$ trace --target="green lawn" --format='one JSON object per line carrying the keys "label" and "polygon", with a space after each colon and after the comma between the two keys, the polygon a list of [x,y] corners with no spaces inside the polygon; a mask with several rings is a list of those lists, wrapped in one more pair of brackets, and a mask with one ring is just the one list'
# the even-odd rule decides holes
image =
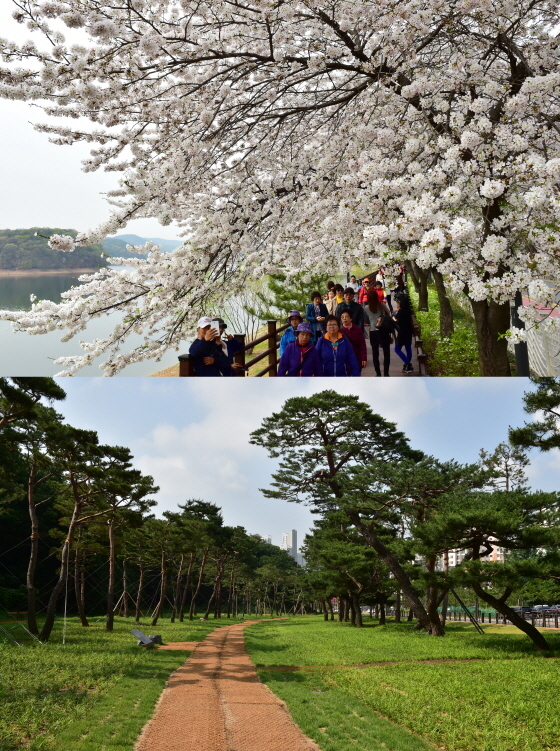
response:
{"label": "green lawn", "polygon": [[[368,625],[360,630],[345,624],[310,617],[254,625],[245,630],[247,647],[263,681],[286,703],[296,723],[326,751],[424,751],[431,748],[441,751],[557,751],[560,747],[560,714],[557,709],[560,690],[560,633],[546,631],[547,639],[556,648],[551,659],[538,654],[529,639],[512,627],[486,626],[484,635],[479,635],[469,623],[449,623],[446,636],[438,640],[412,630],[409,624]],[[304,670],[273,670],[271,666],[310,666]],[[387,660],[387,665],[357,667],[350,666]],[[425,662],[444,658],[458,662]]]}
{"label": "green lawn", "polygon": [[[68,624],[65,646],[61,644],[62,630],[60,622],[56,625],[51,641],[43,645],[33,642],[22,642],[22,648],[0,641],[0,751],[27,749],[34,751],[132,751],[136,738],[151,714],[168,676],[187,659],[189,652],[146,650],[139,648],[128,630],[135,628],[134,619],[116,618],[114,633],[104,632],[104,619],[83,629],[76,618],[70,618]],[[232,624],[227,619],[169,624],[169,618],[163,618],[154,629],[149,626],[149,621],[141,622],[138,627],[145,633],[160,633],[164,641],[200,641],[217,626]],[[15,629],[11,631],[18,640],[26,634]]]}
{"label": "green lawn", "polygon": [[[245,631],[247,647],[255,664],[259,666],[304,665],[347,665],[386,661],[455,658],[512,658],[536,656],[537,652],[529,639],[514,627],[484,626],[485,634],[480,636],[469,622],[449,622],[445,638],[428,638],[424,632],[414,631],[412,624],[405,623],[399,625],[389,622],[387,626],[380,626],[366,619],[364,629],[355,629],[349,624],[332,621],[325,622],[319,617],[302,617],[284,621],[269,622],[248,627]],[[560,656],[560,633],[547,632],[547,638]]]}

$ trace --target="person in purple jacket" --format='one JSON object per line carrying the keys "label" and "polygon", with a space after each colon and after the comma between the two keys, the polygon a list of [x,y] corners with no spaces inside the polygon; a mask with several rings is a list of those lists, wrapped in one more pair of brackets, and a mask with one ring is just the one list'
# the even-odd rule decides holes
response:
{"label": "person in purple jacket", "polygon": [[336,316],[328,316],[326,320],[326,335],[320,338],[316,346],[321,362],[321,375],[327,377],[357,377],[361,376],[361,370],[349,339],[341,334],[339,328],[339,322]]}
{"label": "person in purple jacket", "polygon": [[285,377],[297,377],[318,376],[322,375],[321,366],[318,354],[314,346],[310,341],[313,334],[313,329],[310,323],[304,322],[300,322],[296,329],[297,339],[287,344],[281,357],[278,368],[278,376]]}

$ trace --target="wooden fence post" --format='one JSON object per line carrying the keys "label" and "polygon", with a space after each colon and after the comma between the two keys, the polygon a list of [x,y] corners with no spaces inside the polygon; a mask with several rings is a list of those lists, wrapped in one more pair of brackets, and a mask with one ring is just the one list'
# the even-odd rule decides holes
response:
{"label": "wooden fence post", "polygon": [[278,362],[277,341],[277,320],[267,321],[268,335],[268,347],[270,351],[268,360],[270,369],[268,373],[268,377],[276,377],[277,375]]}
{"label": "wooden fence post", "polygon": [[189,354],[188,354],[178,356],[179,362],[179,377],[195,377],[194,369]]}
{"label": "wooden fence post", "polygon": [[[234,354],[234,362],[245,366],[246,354],[246,350],[243,348]],[[244,334],[233,334],[234,338],[240,342],[244,347],[246,335]],[[245,370],[238,369],[236,375],[239,377],[245,377],[245,375],[248,375]]]}

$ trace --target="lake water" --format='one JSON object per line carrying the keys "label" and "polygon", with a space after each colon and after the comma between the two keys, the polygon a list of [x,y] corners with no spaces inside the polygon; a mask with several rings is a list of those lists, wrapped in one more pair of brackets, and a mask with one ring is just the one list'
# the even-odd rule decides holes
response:
{"label": "lake water", "polygon": [[[0,321],[0,376],[51,376],[62,370],[62,366],[54,364],[54,360],[59,357],[83,353],[78,341],[91,341],[95,338],[103,338],[112,330],[120,318],[120,313],[113,313],[103,318],[92,321],[85,330],[68,342],[60,342],[63,332],[56,331],[41,335],[32,336],[26,333],[14,332],[11,322]],[[39,298],[60,302],[62,292],[79,283],[77,279],[78,272],[64,274],[31,276],[18,276],[0,277],[0,309],[21,310],[30,307],[30,294],[34,294]],[[124,369],[120,375],[129,376],[148,376],[176,363],[179,352],[169,351],[159,363],[151,361],[133,364]],[[99,376],[103,374],[98,365],[106,359],[103,355],[90,365],[81,369],[77,375],[92,376]],[[131,335],[127,340],[124,351],[129,351],[134,347],[143,344],[143,338],[139,335]],[[184,352],[188,352],[188,343],[185,342]]]}

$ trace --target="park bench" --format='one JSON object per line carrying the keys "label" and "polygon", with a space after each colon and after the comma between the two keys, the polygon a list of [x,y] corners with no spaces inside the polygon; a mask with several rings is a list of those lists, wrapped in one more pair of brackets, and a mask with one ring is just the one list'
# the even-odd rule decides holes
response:
{"label": "park bench", "polygon": [[138,639],[138,646],[143,646],[147,648],[151,648],[158,644],[162,645],[162,639],[161,635],[151,635],[147,636],[137,629],[134,629],[129,632]]}
{"label": "park bench", "polygon": [[11,611],[6,611],[7,616],[11,617],[12,618],[17,619],[20,617],[27,617],[27,611],[15,611],[9,612]]}

